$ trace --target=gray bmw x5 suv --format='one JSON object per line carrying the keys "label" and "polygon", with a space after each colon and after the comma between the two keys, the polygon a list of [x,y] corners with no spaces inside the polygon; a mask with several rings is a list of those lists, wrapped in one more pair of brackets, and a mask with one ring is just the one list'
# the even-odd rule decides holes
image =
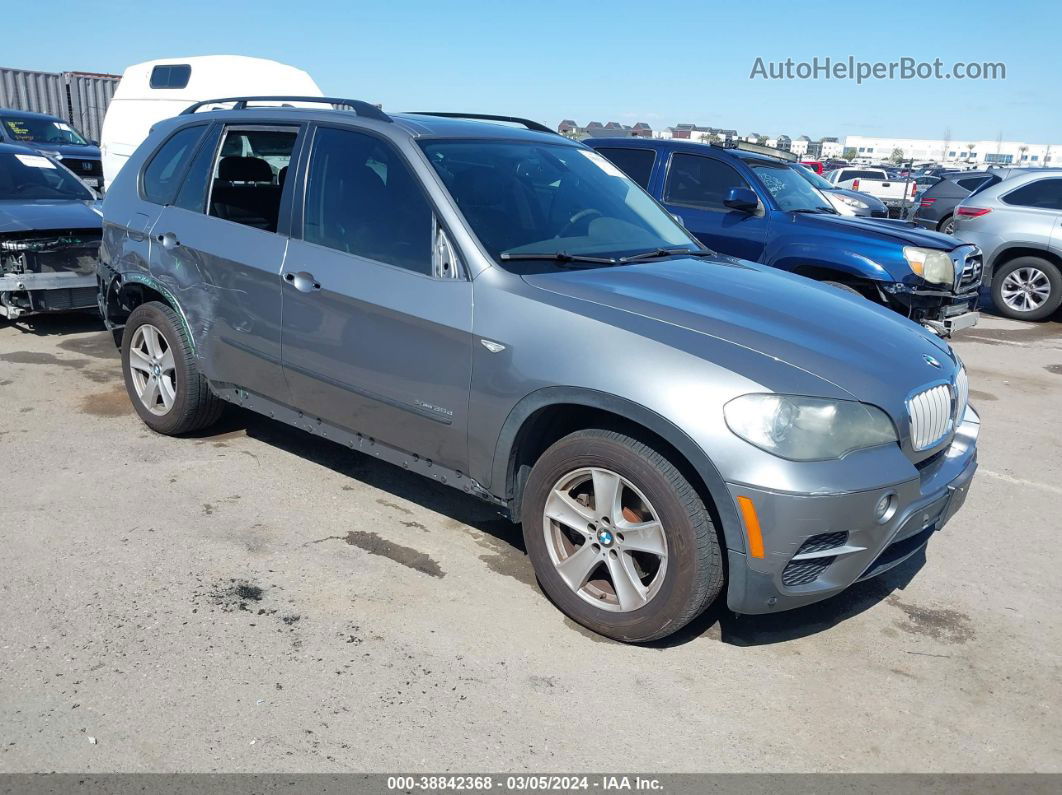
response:
{"label": "gray bmw x5 suv", "polygon": [[543,589],[561,610],[588,628],[623,641],[649,641],[675,632],[719,597],[737,613],[778,612],[822,599],[890,568],[922,548],[962,505],[975,470],[978,417],[969,405],[965,370],[946,342],[894,313],[810,280],[708,251],[628,177],[592,150],[525,119],[422,113],[391,115],[363,102],[327,98],[328,107],[282,107],[249,98],[218,100],[157,125],[107,192],[99,282],[101,311],[111,329],[120,330],[127,393],[144,423],[160,433],[178,435],[212,424],[226,402],[243,406],[496,504],[522,525],[528,555]]}

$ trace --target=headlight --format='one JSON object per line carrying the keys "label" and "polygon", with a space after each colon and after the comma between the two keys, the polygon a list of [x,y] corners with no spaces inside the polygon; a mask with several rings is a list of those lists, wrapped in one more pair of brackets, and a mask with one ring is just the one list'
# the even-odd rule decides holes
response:
{"label": "headlight", "polygon": [[909,265],[914,272],[930,283],[950,285],[954,280],[954,264],[945,252],[937,250],[908,246],[903,249],[904,256]]}
{"label": "headlight", "polygon": [[836,194],[836,198],[847,205],[857,209],[868,209],[869,205],[866,203],[857,199],[841,194]]}
{"label": "headlight", "polygon": [[853,451],[898,441],[896,431],[891,419],[881,409],[859,402],[774,394],[748,394],[731,400],[724,407],[725,421],[732,432],[757,447],[785,459],[807,461],[838,459]]}

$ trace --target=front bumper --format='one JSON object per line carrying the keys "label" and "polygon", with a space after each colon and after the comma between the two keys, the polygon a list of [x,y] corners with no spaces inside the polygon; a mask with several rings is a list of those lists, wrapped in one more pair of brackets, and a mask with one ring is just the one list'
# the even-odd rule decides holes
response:
{"label": "front bumper", "polygon": [[95,273],[84,274],[73,272],[48,272],[42,273],[8,274],[0,276],[0,317],[14,319],[26,314],[87,309],[95,307],[97,303],[96,293],[97,289]]}
{"label": "front bumper", "polygon": [[[964,504],[977,465],[976,444],[980,422],[975,410],[968,408],[948,447],[919,466],[918,477],[899,484],[886,484],[875,490],[844,494],[808,495],[775,492],[738,484],[728,484],[733,497],[748,497],[755,507],[763,537],[764,557],[754,558],[739,550],[729,549],[728,607],[737,613],[758,614],[788,610],[828,598],[859,581],[884,573],[922,549],[936,531],[940,530]],[[889,492],[895,494],[896,508],[884,523],[874,519],[874,509],[880,499]]]}

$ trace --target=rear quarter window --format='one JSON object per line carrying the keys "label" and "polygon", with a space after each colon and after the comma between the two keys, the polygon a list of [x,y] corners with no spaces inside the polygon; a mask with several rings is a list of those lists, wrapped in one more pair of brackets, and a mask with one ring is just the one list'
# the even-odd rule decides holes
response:
{"label": "rear quarter window", "polygon": [[1040,179],[1022,186],[1004,195],[1001,200],[1007,204],[1042,209],[1062,210],[1062,178],[1052,178],[1050,179]]}
{"label": "rear quarter window", "polygon": [[166,205],[172,202],[184,172],[185,165],[191,157],[201,136],[206,128],[205,123],[182,128],[174,133],[157,149],[142,172],[141,191],[143,198],[149,202]]}

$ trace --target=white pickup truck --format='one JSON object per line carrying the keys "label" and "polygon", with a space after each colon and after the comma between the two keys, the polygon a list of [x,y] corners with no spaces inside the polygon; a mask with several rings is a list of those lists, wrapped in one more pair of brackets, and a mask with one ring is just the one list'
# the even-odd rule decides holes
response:
{"label": "white pickup truck", "polygon": [[823,174],[824,178],[837,187],[866,193],[878,199],[888,207],[893,218],[902,216],[904,210],[911,206],[917,189],[917,182],[913,179],[890,179],[886,171],[879,169],[854,167],[837,169]]}

